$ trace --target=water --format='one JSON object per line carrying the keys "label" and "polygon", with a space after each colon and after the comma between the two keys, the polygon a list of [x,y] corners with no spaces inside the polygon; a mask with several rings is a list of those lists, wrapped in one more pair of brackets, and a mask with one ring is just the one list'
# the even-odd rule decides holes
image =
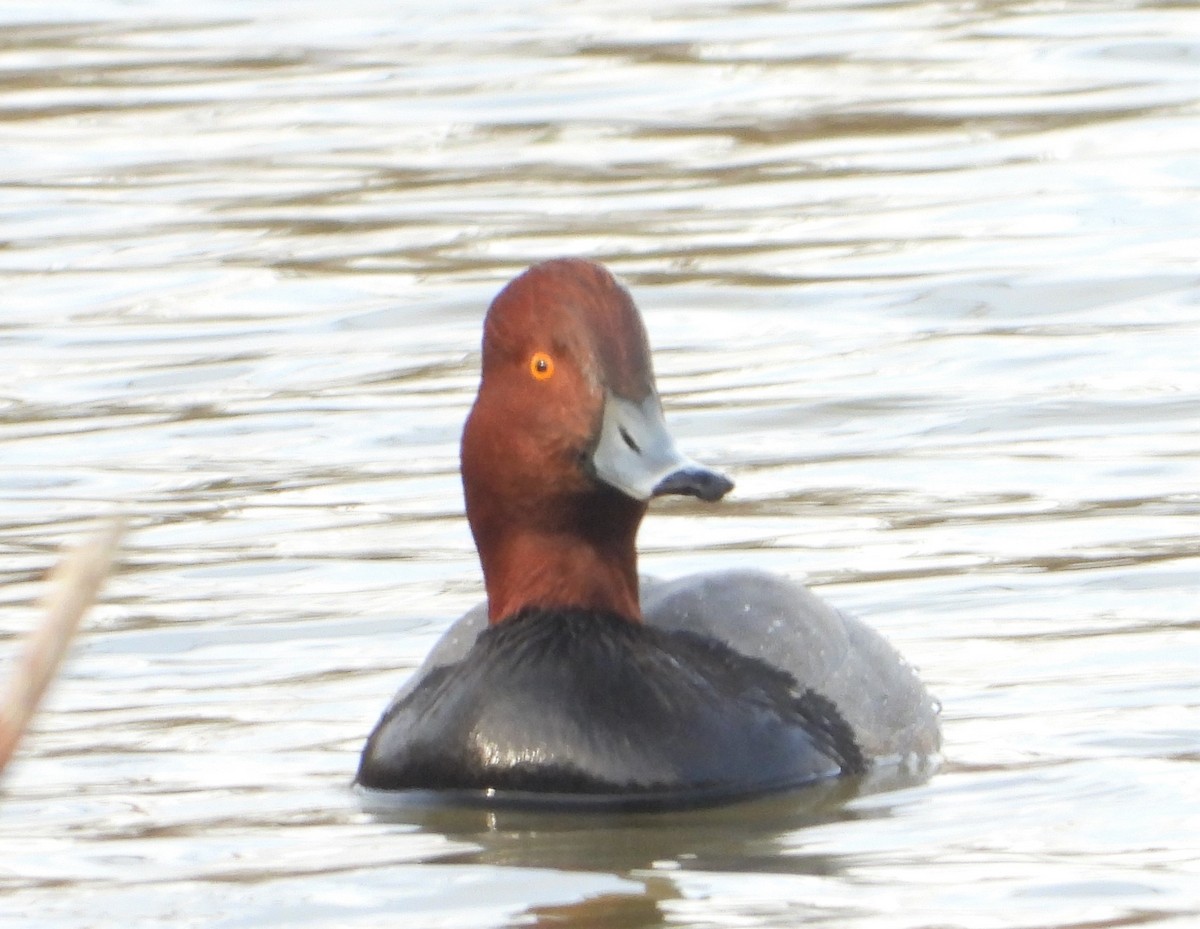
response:
{"label": "water", "polygon": [[[480,4],[218,2],[201,6],[101,2],[8,3],[0,13],[0,655],[33,623],[40,576],[59,547],[118,509],[134,519],[124,558],[0,796],[0,926],[274,926],[879,927],[1190,926],[1200,920],[1197,570],[1200,566],[1200,273],[1200,8],[1184,2],[923,2]],[[670,422],[689,454],[730,471],[739,488],[726,503],[659,502],[641,533],[644,570],[667,576],[724,565],[757,565],[801,578],[886,632],[944,703],[945,764],[929,783],[883,793],[775,798],[729,810],[632,819],[441,812],[375,816],[348,788],[361,743],[385,702],[449,621],[481,596],[456,473],[457,437],[475,385],[480,316],[492,294],[526,263],[562,253],[605,259],[630,284],[646,315]]]}

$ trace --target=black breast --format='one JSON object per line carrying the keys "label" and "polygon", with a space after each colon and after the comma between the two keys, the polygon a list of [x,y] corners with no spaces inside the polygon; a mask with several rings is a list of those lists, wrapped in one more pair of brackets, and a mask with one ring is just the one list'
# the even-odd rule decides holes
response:
{"label": "black breast", "polygon": [[368,740],[359,766],[358,783],[375,789],[476,790],[619,796],[723,797],[764,792],[863,770],[863,760],[848,726],[828,700],[800,686],[788,673],[736,652],[716,640],[686,632],[659,630],[611,615],[580,611],[526,610],[483,632],[461,662],[433,669],[408,695],[389,708]]}

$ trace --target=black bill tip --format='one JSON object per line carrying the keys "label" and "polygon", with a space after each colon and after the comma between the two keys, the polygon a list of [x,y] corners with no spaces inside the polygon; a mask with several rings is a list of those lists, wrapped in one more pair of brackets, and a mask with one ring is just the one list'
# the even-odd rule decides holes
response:
{"label": "black bill tip", "polygon": [[653,489],[652,496],[677,495],[694,496],[706,502],[714,502],[720,499],[733,489],[734,485],[730,479],[718,472],[698,466],[689,466],[673,471],[661,480]]}

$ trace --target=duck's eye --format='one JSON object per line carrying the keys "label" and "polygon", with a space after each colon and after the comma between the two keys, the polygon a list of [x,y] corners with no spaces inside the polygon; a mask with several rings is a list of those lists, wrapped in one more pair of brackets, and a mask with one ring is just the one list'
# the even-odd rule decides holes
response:
{"label": "duck's eye", "polygon": [[542,352],[537,352],[532,355],[529,366],[531,375],[537,380],[546,381],[553,376],[555,368],[554,360],[548,353]]}

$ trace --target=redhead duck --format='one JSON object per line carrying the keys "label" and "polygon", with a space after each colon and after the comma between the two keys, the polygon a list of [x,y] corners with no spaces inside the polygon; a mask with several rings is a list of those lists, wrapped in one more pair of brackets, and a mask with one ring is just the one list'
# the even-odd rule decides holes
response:
{"label": "redhead duck", "polygon": [[681,455],[665,426],[642,319],[628,292],[599,263],[564,258],[533,266],[507,285],[490,306],[484,325],[481,384],[462,436],[461,458],[467,515],[480,557],[488,600],[454,624],[385,712],[364,748],[356,780],[363,788],[454,792],[459,799],[597,801],[627,808],[699,805],[863,773],[875,761],[936,754],[940,741],[935,706],[913,672],[878,634],[827,605],[795,583],[755,571],[730,571],[663,582],[638,577],[635,540],[650,499],[671,493],[716,502],[733,488],[728,478]]}

